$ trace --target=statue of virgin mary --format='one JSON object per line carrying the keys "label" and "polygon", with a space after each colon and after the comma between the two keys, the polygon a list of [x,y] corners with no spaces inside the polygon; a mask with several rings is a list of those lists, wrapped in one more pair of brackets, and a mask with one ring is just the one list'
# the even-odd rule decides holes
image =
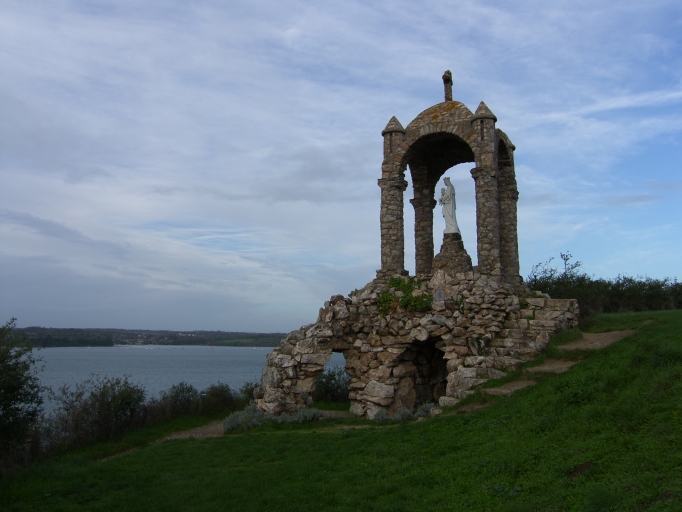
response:
{"label": "statue of virgin mary", "polygon": [[455,188],[451,183],[449,178],[445,176],[444,181],[446,188],[441,188],[441,196],[438,203],[442,205],[442,213],[445,220],[446,226],[444,234],[461,233],[456,220],[456,207]]}

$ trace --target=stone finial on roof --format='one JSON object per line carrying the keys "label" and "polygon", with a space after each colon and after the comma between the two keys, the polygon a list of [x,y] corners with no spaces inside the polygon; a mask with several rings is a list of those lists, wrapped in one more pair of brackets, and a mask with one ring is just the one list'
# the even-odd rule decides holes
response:
{"label": "stone finial on roof", "polygon": [[405,130],[401,124],[395,116],[393,116],[388,123],[383,131],[381,132],[382,136],[386,135],[387,133],[396,132],[400,132],[404,134]]}
{"label": "stone finial on roof", "polygon": [[482,100],[476,110],[474,115],[472,119],[491,119],[497,122],[497,118]]}
{"label": "stone finial on roof", "polygon": [[452,74],[450,70],[446,70],[442,77],[444,85],[445,95],[445,101],[452,101],[452,87],[453,83],[452,78]]}

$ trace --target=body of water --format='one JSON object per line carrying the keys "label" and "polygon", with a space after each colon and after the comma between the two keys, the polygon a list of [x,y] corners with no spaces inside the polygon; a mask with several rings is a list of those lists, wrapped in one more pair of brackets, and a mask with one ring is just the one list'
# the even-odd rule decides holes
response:
{"label": "body of water", "polygon": [[[130,381],[142,386],[146,390],[148,398],[154,396],[180,382],[186,382],[200,390],[219,382],[228,384],[235,392],[246,382],[259,382],[266,356],[273,348],[267,347],[162,346],[149,345],[143,346],[87,347],[61,347],[41,349],[33,352],[42,360],[43,369],[39,374],[41,383],[56,390],[64,384],[72,386],[91,378],[93,374],[103,377],[119,377],[128,376]],[[335,353],[327,366],[345,366],[343,355]],[[46,403],[46,410],[52,409],[51,404]]]}

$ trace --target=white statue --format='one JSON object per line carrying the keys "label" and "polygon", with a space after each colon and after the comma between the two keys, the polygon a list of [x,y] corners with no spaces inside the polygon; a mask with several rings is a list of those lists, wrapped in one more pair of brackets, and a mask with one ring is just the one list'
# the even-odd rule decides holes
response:
{"label": "white statue", "polygon": [[456,220],[456,211],[455,188],[451,183],[449,178],[445,176],[444,181],[447,188],[441,188],[441,196],[438,203],[442,205],[442,213],[445,220],[446,226],[444,234],[461,233]]}

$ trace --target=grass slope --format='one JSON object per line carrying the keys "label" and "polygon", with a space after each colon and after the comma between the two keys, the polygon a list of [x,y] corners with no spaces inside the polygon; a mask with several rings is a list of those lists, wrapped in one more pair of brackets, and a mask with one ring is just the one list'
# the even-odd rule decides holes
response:
{"label": "grass slope", "polygon": [[[589,329],[595,332],[636,327],[636,334],[596,353],[564,354],[551,347],[549,353],[561,357],[586,358],[566,373],[546,378],[508,398],[499,398],[487,408],[464,414],[436,417],[423,422],[375,425],[362,429],[312,426],[261,430],[247,434],[200,441],[175,441],[158,444],[103,462],[96,462],[87,450],[40,462],[0,485],[0,508],[8,510],[337,510],[357,511],[465,510],[516,511],[682,510],[682,312],[676,311],[600,315],[592,320]],[[555,345],[571,337],[566,335],[551,342]]]}

